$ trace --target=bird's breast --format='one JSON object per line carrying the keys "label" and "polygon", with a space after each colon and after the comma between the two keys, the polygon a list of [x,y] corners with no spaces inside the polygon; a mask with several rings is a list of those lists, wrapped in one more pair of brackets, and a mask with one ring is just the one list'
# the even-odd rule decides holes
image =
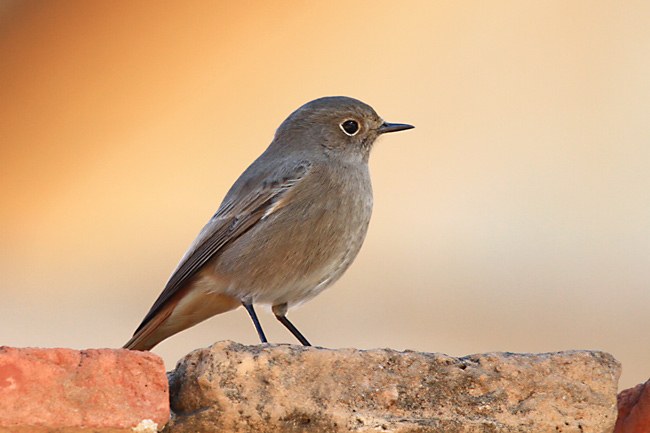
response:
{"label": "bird's breast", "polygon": [[367,168],[343,171],[337,170],[320,170],[317,166],[309,177],[296,186],[282,207],[270,214],[228,246],[214,261],[215,271],[230,281],[229,295],[239,297],[251,297],[257,302],[277,304],[286,302],[292,304],[304,301],[314,296],[338,279],[356,257],[365,238],[372,211],[372,190]]}

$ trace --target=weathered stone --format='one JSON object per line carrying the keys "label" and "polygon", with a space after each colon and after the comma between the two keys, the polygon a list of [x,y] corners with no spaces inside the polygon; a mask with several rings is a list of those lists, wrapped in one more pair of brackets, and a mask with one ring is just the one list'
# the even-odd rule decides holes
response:
{"label": "weathered stone", "polygon": [[650,381],[645,382],[633,388],[622,391],[618,396],[618,417],[614,433],[646,433],[650,432]]}
{"label": "weathered stone", "polygon": [[102,432],[132,431],[133,427],[140,425],[141,430],[151,424],[143,421],[148,419],[162,427],[169,417],[168,384],[162,359],[156,355],[148,352],[137,352],[120,349],[92,349],[86,350],[23,348],[0,347],[0,432]]}
{"label": "weathered stone", "polygon": [[542,354],[492,353],[455,358],[444,355],[382,349],[363,351],[349,349],[337,350],[285,345],[244,346],[233,342],[220,342],[209,348],[192,352],[179,362],[176,370],[169,373],[172,410],[176,413],[164,431],[168,433],[207,431],[232,432],[361,432],[370,431],[393,432],[564,432],[612,432],[616,419],[616,394],[620,365],[611,355],[601,352],[577,351]]}

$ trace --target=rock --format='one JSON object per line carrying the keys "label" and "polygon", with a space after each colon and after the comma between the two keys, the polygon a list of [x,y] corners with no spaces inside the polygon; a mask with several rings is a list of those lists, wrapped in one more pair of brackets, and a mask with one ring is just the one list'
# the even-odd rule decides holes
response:
{"label": "rock", "polygon": [[617,433],[645,433],[650,432],[650,381],[645,382],[633,388],[622,391],[618,396],[618,418],[614,432]]}
{"label": "rock", "polygon": [[142,432],[155,431],[147,427],[154,423],[162,427],[169,417],[168,384],[162,359],[156,355],[148,352],[138,352],[121,349],[92,349],[86,350],[23,348],[0,347],[0,432],[109,432],[130,431],[138,425]]}
{"label": "rock", "polygon": [[204,431],[235,432],[466,432],[564,432],[612,432],[616,418],[616,394],[620,365],[611,355],[602,352],[576,351],[542,354],[491,353],[455,358],[444,355],[382,349],[363,351],[350,349],[330,350],[321,348],[283,345],[244,346],[233,342],[219,342],[208,348],[195,351],[187,355],[169,375],[173,416],[164,433],[178,433]]}

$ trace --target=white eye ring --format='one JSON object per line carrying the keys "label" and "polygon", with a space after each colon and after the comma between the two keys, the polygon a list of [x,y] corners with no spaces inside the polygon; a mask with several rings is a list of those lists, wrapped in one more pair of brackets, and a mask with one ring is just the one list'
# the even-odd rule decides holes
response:
{"label": "white eye ring", "polygon": [[357,134],[358,133],[360,129],[359,124],[356,120],[350,119],[343,121],[340,125],[339,125],[341,129],[345,134],[349,136],[353,136]]}

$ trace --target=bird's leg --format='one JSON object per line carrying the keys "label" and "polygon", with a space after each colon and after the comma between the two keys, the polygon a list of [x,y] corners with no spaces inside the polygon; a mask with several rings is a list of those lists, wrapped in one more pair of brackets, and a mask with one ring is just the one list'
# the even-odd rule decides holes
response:
{"label": "bird's leg", "polygon": [[242,300],[243,305],[248,312],[253,322],[259,337],[262,343],[268,343],[267,339],[262,328],[255,311],[253,307],[252,301],[248,300]]}
{"label": "bird's leg", "polygon": [[299,341],[302,345],[307,346],[312,346],[307,340],[293,324],[286,318],[286,314],[289,306],[285,303],[284,304],[274,305],[272,308],[273,313],[275,314],[276,319],[280,321]]}

